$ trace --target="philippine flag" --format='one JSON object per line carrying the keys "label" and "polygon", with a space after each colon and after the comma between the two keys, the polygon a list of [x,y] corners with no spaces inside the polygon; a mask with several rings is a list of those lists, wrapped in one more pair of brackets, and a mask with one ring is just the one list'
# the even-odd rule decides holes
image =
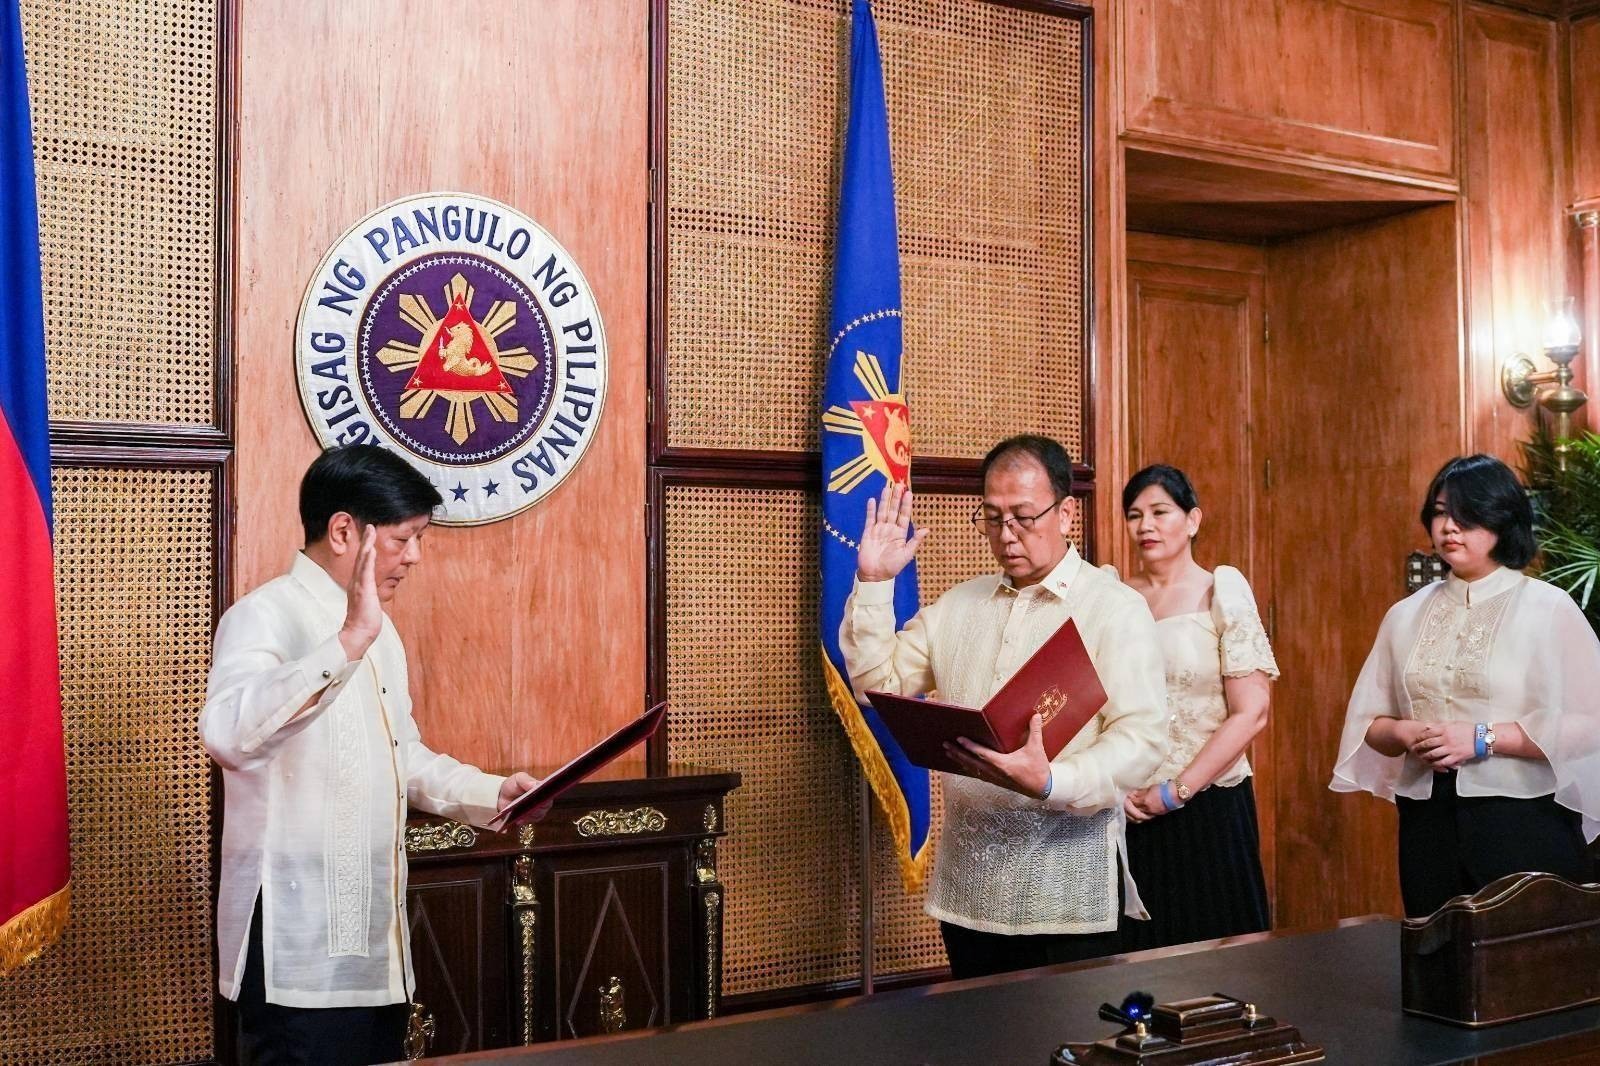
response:
{"label": "philippine flag", "polygon": [[53,576],[51,481],[40,260],[31,132],[18,0],[0,0],[0,587],[7,601],[7,627],[0,645],[0,927],[0,975],[26,963],[53,942],[67,923],[70,872],[57,632]]}

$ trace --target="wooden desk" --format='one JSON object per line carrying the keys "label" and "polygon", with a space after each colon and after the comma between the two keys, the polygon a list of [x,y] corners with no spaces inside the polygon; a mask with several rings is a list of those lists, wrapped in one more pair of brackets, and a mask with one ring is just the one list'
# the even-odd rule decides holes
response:
{"label": "wooden desk", "polygon": [[542,821],[502,835],[413,811],[405,841],[410,867],[407,907],[417,988],[410,1047],[452,1053],[573,1038],[713,1017],[720,1003],[723,890],[716,873],[716,840],[725,833],[724,796],[739,785],[739,775],[677,765],[664,776],[644,778],[642,768],[607,771],[565,792]]}
{"label": "wooden desk", "polygon": [[1294,934],[1262,934],[1075,965],[887,993],[687,1025],[650,1035],[601,1038],[548,1047],[460,1057],[456,1063],[543,1066],[642,1066],[694,1063],[698,1066],[814,1066],[819,1063],[948,1066],[1046,1066],[1054,1049],[1066,1040],[1098,1040],[1115,1028],[1095,1018],[1096,1007],[1140,988],[1165,1001],[1218,992],[1253,1001],[1265,1013],[1297,1026],[1308,1041],[1324,1046],[1330,1066],[1431,1066],[1467,1062],[1503,1064],[1593,1062],[1600,1057],[1600,1007],[1585,1008],[1486,1030],[1468,1031],[1400,1013],[1399,922],[1391,918],[1353,919],[1332,930]]}

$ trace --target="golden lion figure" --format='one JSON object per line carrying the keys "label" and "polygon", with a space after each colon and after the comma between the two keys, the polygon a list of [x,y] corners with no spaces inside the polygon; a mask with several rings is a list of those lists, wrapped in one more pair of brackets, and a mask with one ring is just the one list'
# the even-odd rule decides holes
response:
{"label": "golden lion figure", "polygon": [[470,354],[474,337],[469,323],[462,322],[446,327],[450,339],[447,345],[442,333],[438,342],[438,351],[444,370],[448,373],[464,376],[483,376],[491,370],[491,364],[472,358]]}

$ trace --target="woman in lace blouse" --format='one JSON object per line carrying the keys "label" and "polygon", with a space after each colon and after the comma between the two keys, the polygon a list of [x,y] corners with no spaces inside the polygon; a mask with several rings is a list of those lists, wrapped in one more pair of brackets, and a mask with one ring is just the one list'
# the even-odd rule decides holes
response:
{"label": "woman in lace blouse", "polygon": [[1269,920],[1254,797],[1245,750],[1267,721],[1271,684],[1279,673],[1248,583],[1238,570],[1224,565],[1209,573],[1194,560],[1191,547],[1202,519],[1194,489],[1182,470],[1157,464],[1138,471],[1125,487],[1122,499],[1127,526],[1144,568],[1126,582],[1144,596],[1156,619],[1166,674],[1170,753],[1145,786],[1125,796],[1129,866],[1151,919],[1123,922],[1124,950],[1137,950],[1265,930]]}
{"label": "woman in lace blouse", "polygon": [[1508,873],[1545,870],[1576,881],[1593,876],[1584,842],[1600,832],[1600,642],[1568,593],[1519,572],[1536,554],[1531,505],[1515,475],[1496,458],[1478,455],[1450,460],[1435,476],[1424,498],[1420,519],[1451,574],[1401,601],[1388,610],[1351,697],[1331,789],[1368,792],[1396,803],[1399,811],[1399,869],[1407,916],[1427,916],[1456,894],[1472,892]]}

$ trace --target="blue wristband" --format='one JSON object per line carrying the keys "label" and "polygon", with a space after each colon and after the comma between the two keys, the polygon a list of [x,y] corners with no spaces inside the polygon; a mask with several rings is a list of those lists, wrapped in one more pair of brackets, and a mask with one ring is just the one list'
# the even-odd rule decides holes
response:
{"label": "blue wristband", "polygon": [[1485,759],[1488,755],[1486,734],[1488,727],[1486,723],[1475,723],[1474,732],[1474,751],[1476,759]]}
{"label": "blue wristband", "polygon": [[1158,790],[1164,805],[1168,811],[1178,810],[1182,805],[1176,801],[1171,789],[1171,780],[1166,780],[1159,783]]}

